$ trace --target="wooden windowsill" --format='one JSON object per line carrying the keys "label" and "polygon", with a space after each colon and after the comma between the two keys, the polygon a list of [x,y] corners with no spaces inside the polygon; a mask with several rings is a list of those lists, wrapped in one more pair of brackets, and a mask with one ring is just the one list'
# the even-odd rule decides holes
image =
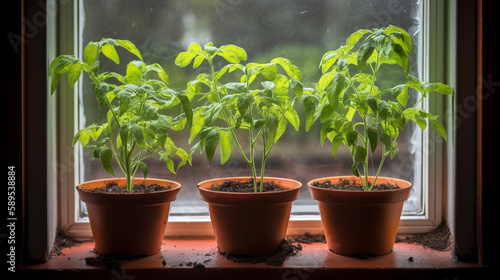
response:
{"label": "wooden windowsill", "polygon": [[407,279],[470,279],[466,276],[472,276],[476,279],[482,279],[486,269],[477,263],[467,263],[455,261],[451,251],[438,251],[418,245],[398,242],[391,253],[382,256],[365,258],[341,256],[330,251],[324,243],[301,244],[302,248],[297,255],[289,257],[281,266],[274,266],[263,263],[238,263],[227,259],[219,254],[216,245],[216,241],[212,238],[165,238],[160,252],[154,255],[140,258],[121,260],[119,266],[115,268],[102,268],[91,266],[86,264],[85,258],[98,256],[94,253],[94,243],[89,241],[80,243],[75,246],[63,249],[61,255],[53,256],[48,262],[36,264],[23,265],[18,267],[16,273],[26,274],[49,279],[117,279],[154,279],[158,278],[173,279],[197,279],[202,276],[208,276],[203,279],[213,279],[213,277],[234,277],[239,280],[244,279],[325,279],[325,277],[336,279],[363,277],[374,279],[387,276],[391,279],[403,276]]}

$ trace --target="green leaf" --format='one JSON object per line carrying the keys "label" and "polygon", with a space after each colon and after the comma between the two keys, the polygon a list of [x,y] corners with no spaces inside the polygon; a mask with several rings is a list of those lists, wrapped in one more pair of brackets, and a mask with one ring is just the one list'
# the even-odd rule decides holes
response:
{"label": "green leaf", "polygon": [[326,73],[337,61],[340,55],[336,52],[334,51],[330,51],[326,53],[325,53],[321,60],[320,66],[322,70],[322,73]]}
{"label": "green leaf", "polygon": [[355,149],[355,155],[357,160],[364,163],[366,160],[367,152],[365,148],[361,146],[356,146]]}
{"label": "green leaf", "polygon": [[351,170],[353,174],[354,175],[359,177],[360,175],[358,168],[358,164],[359,164],[358,162],[354,162],[351,166]]}
{"label": "green leaf", "polygon": [[279,57],[272,60],[271,59],[271,63],[276,63],[280,65],[285,71],[289,77],[298,81],[302,81],[302,76],[299,68],[296,66],[289,60],[288,59]]}
{"label": "green leaf", "polygon": [[98,59],[99,53],[99,43],[90,41],[86,46],[84,50],[84,59],[85,63],[89,65],[93,65]]}
{"label": "green leaf", "polygon": [[239,63],[242,61],[246,61],[247,59],[247,55],[246,51],[242,48],[234,45],[224,45],[219,48],[220,52],[217,54],[223,57],[228,61],[232,63]]}
{"label": "green leaf", "polygon": [[377,108],[379,116],[384,120],[387,120],[390,116],[390,106],[388,102],[382,100],[377,103]]}
{"label": "green leaf", "polygon": [[366,101],[367,105],[371,108],[374,113],[376,113],[378,110],[377,102],[377,98],[376,98],[372,96],[371,96],[366,99]]}
{"label": "green leaf", "polygon": [[404,69],[405,74],[408,78],[409,68],[409,57],[408,55],[399,44],[392,44],[392,50],[389,54],[388,58],[393,60]]}
{"label": "green leaf", "polygon": [[339,96],[346,86],[347,85],[345,76],[341,73],[339,72],[334,75],[332,82],[328,88],[327,91],[327,96],[329,101],[332,106],[332,108],[335,112],[337,110],[339,103]]}
{"label": "green leaf", "polygon": [[447,141],[447,135],[445,127],[440,123],[437,119],[431,118],[431,122],[436,131]]}
{"label": "green leaf", "polygon": [[175,164],[171,158],[169,157],[164,157],[163,159],[166,163],[167,168],[171,173],[175,174],[176,172],[175,168]]}
{"label": "green leaf", "polygon": [[316,113],[316,102],[315,104],[316,99],[314,96],[310,95],[304,95],[302,99],[302,104],[304,109],[305,115],[306,120],[305,127],[306,132],[310,130],[311,127],[314,123],[316,119],[315,117]]}
{"label": "green leaf", "polygon": [[358,69],[360,73],[361,72],[367,67],[367,61],[371,56],[375,49],[375,46],[371,43],[365,43],[359,48],[357,58]]}
{"label": "green leaf", "polygon": [[347,50],[351,50],[355,45],[363,36],[372,31],[365,29],[361,29],[351,34],[346,41],[346,44]]}
{"label": "green leaf", "polygon": [[424,116],[422,116],[420,111],[418,109],[414,108],[409,108],[404,111],[404,114],[405,118],[406,118],[413,121],[419,126],[421,130],[424,130],[426,128],[427,124],[427,123]]}
{"label": "green leaf", "polygon": [[264,67],[261,68],[260,72],[264,78],[271,81],[275,79],[277,75],[277,68],[276,64],[268,63],[270,64],[265,64]]}
{"label": "green leaf", "polygon": [[437,92],[445,95],[449,95],[452,94],[452,89],[450,86],[440,83],[422,83],[422,87],[425,93],[432,92]]}
{"label": "green leaf", "polygon": [[334,132],[334,126],[333,128],[334,123],[334,119],[327,119],[323,124],[320,131],[320,137],[321,145],[325,144],[324,143],[324,141],[333,130]]}
{"label": "green leaf", "polygon": [[74,85],[79,78],[81,74],[82,70],[82,65],[79,63],[75,63],[77,64],[74,64],[69,68],[67,73],[68,81],[70,85]]}
{"label": "green leaf", "polygon": [[398,85],[391,89],[391,93],[396,99],[403,107],[406,107],[408,99],[408,89],[406,85]]}
{"label": "green leaf", "polygon": [[391,38],[393,42],[401,46],[405,52],[410,53],[414,52],[413,51],[413,45],[411,37],[404,29],[391,25],[389,25],[386,29],[386,33],[392,35]]}
{"label": "green leaf", "polygon": [[115,40],[116,43],[120,46],[136,56],[140,59],[143,60],[142,56],[140,52],[137,48],[131,41],[125,40]]}
{"label": "green leaf", "polygon": [[146,72],[151,71],[151,70],[156,72],[159,78],[167,85],[169,85],[170,81],[169,82],[169,77],[165,70],[164,70],[162,66],[157,63],[153,63],[155,64],[147,65],[146,68]]}
{"label": "green leaf", "polygon": [[380,136],[381,141],[384,146],[384,147],[388,152],[391,148],[391,139],[390,135],[386,134],[384,130],[381,129],[379,130]]}
{"label": "green leaf", "polygon": [[130,134],[132,137],[140,147],[148,148],[148,146],[144,138],[144,134],[141,127],[138,124],[132,123],[128,125],[128,129],[130,132]]}
{"label": "green leaf", "polygon": [[180,53],[179,53],[175,60],[175,64],[180,67],[184,67],[190,64],[191,62],[197,55],[196,53],[186,52],[182,52]]}
{"label": "green leaf", "polygon": [[100,150],[99,156],[101,160],[101,162],[105,170],[113,176],[115,176],[112,166],[112,162],[113,156],[111,149],[107,148]]}
{"label": "green leaf", "polygon": [[231,154],[232,151],[231,134],[229,131],[220,130],[219,134],[220,140],[220,146],[221,160],[221,164],[225,164],[229,158]]}
{"label": "green leaf", "polygon": [[193,110],[189,99],[185,93],[173,90],[168,91],[173,94],[180,102],[186,117],[189,126],[190,128],[193,124]]}
{"label": "green leaf", "polygon": [[120,60],[118,54],[114,45],[108,43],[104,43],[106,44],[101,45],[101,50],[103,54],[111,60],[118,64],[120,63]]}
{"label": "green leaf", "polygon": [[285,112],[285,116],[288,121],[293,126],[296,131],[298,131],[300,127],[300,119],[298,114],[295,110],[294,111],[292,106],[290,106],[288,110]]}
{"label": "green leaf", "polygon": [[347,146],[354,146],[356,143],[358,139],[358,132],[354,130],[352,131],[351,131],[346,134],[346,138]]}
{"label": "green leaf", "polygon": [[145,162],[139,161],[135,163],[140,166],[140,167],[142,171],[144,178],[145,180],[147,176],[149,170],[147,164],[143,163]]}
{"label": "green leaf", "polygon": [[208,160],[211,162],[215,153],[217,146],[218,145],[220,141],[220,137],[219,130],[218,128],[207,128],[203,130],[202,130],[200,134],[200,140],[202,145],[205,149],[205,152]]}
{"label": "green leaf", "polygon": [[[51,78],[51,94],[53,94],[58,86],[61,76],[66,73],[72,69],[77,70],[78,68],[73,68],[75,64],[79,64],[82,62],[78,58],[68,55],[61,55],[52,61],[49,66],[49,75]],[[67,78],[70,82],[70,86],[73,86],[76,81],[74,78],[75,71],[72,78]]]}
{"label": "green leaf", "polygon": [[248,110],[253,104],[255,101],[255,97],[251,94],[243,94],[239,96],[237,100],[237,105],[238,111],[242,117],[243,116],[246,115]]}
{"label": "green leaf", "polygon": [[205,111],[205,124],[208,126],[212,126],[218,118],[218,116],[221,111],[224,107],[224,105],[222,104],[216,103],[212,103],[209,108]]}
{"label": "green leaf", "polygon": [[[175,60],[175,64],[180,67],[184,67],[190,64],[193,59],[202,51],[201,47],[197,44],[193,43],[189,46],[188,51],[179,53]],[[202,62],[198,62],[196,63],[200,63]]]}
{"label": "green leaf", "polygon": [[101,82],[96,85],[94,90],[95,96],[97,100],[99,105],[102,106],[106,104],[107,98],[106,94],[110,91],[110,85],[104,82]]}
{"label": "green leaf", "polygon": [[203,127],[205,122],[204,111],[203,112],[201,108],[197,110],[199,111],[193,114],[193,122],[190,128],[190,136],[188,141],[190,141],[187,143],[191,144],[195,137],[196,137]]}
{"label": "green leaf", "polygon": [[338,134],[334,136],[331,142],[332,144],[332,153],[335,158],[338,150],[342,143],[343,139],[343,138],[342,134]]}
{"label": "green leaf", "polygon": [[371,150],[373,153],[376,149],[377,145],[378,132],[377,128],[369,126],[367,129],[368,138],[370,145]]}
{"label": "green leaf", "polygon": [[142,79],[142,71],[145,67],[145,63],[144,62],[135,60],[128,63],[126,70],[126,75],[127,83],[135,84],[139,84]]}
{"label": "green leaf", "polygon": [[279,121],[277,117],[273,115],[271,115],[266,117],[265,122],[265,127],[267,132],[266,145],[266,150],[277,140],[278,132]]}

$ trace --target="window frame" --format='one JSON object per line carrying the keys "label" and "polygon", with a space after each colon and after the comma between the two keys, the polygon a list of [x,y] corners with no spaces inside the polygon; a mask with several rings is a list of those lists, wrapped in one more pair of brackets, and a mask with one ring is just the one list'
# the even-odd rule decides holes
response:
{"label": "window frame", "polygon": [[[58,204],[60,226],[76,237],[84,239],[92,236],[88,221],[79,221],[76,203],[78,195],[74,187],[78,182],[78,149],[71,148],[71,143],[77,126],[78,100],[76,92],[80,86],[78,81],[73,89],[62,79],[56,100],[48,104],[49,112],[56,112],[57,118],[49,118],[49,128],[56,122],[57,129],[50,133],[61,145],[48,147],[50,158],[57,158],[57,164],[49,172],[50,178],[56,178],[59,200]],[[447,164],[446,151],[453,142],[451,134],[447,142],[440,141],[433,130],[428,129],[422,132],[423,141],[422,150],[422,178],[428,178],[422,183],[427,185],[422,191],[424,206],[420,214],[410,216],[402,215],[399,226],[398,233],[404,234],[429,232],[434,229],[442,222],[443,210],[443,191],[453,170],[451,166]],[[446,40],[440,40],[446,32],[446,19],[447,5],[441,1],[436,1],[424,0],[421,7],[423,16],[420,38],[424,43],[420,49],[422,56],[422,79],[428,81],[446,81]],[[81,1],[66,1],[62,4],[56,3],[58,11],[56,18],[48,19],[48,26],[53,33],[49,32],[47,40],[49,62],[59,54],[78,53],[79,36],[75,36],[79,31],[78,17],[81,7]],[[170,216],[165,236],[209,236],[213,234],[209,217],[201,218],[180,218]],[[320,233],[324,230],[319,216],[311,216],[291,217],[287,234]],[[430,112],[442,116],[445,123],[451,123],[452,114],[445,114],[446,110],[450,105],[445,96],[431,95],[426,102]],[[49,51],[57,48],[57,52]],[[450,41],[455,38],[446,38]]]}

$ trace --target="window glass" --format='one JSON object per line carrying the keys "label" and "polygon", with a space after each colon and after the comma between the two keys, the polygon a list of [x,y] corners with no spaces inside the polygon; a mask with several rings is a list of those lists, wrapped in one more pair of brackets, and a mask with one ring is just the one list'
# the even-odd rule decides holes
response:
{"label": "window glass", "polygon": [[[338,0],[334,1],[318,0],[257,0],[253,1],[233,0],[170,0],[166,1],[148,0],[85,0],[80,3],[79,35],[80,53],[89,41],[97,41],[106,37],[131,40],[139,48],[146,63],[160,63],[170,76],[172,88],[184,89],[187,82],[201,72],[207,71],[206,64],[193,71],[192,67],[180,68],[175,65],[174,60],[178,53],[186,50],[192,41],[202,45],[211,41],[216,45],[233,44],[243,47],[248,53],[248,61],[268,62],[272,58],[280,56],[290,59],[300,68],[307,87],[311,87],[321,74],[319,63],[323,54],[344,44],[347,37],[353,32],[361,28],[378,28],[391,24],[406,29],[414,40],[414,52],[410,59],[410,73],[419,78],[420,52],[422,42],[419,38],[421,28],[420,1],[408,0]],[[321,146],[319,138],[319,125],[314,126],[306,135],[302,123],[299,132],[289,128],[275,147],[268,161],[267,175],[292,178],[300,181],[305,185],[310,179],[333,175],[350,175],[351,158],[347,150],[342,148],[334,159],[329,143]],[[171,209],[172,216],[193,215],[208,216],[208,208],[198,195],[196,185],[200,181],[215,177],[230,176],[249,176],[252,172],[235,151],[228,162],[221,166],[217,157],[210,164],[203,155],[195,153],[192,166],[185,166],[176,174],[171,174],[161,161],[154,159],[149,160],[149,177],[166,178],[179,181],[183,187]],[[422,133],[412,124],[408,124],[400,138],[398,153],[394,159],[385,163],[381,176],[393,176],[413,182],[414,186],[410,199],[406,202],[403,211],[407,214],[420,212],[422,208]],[[79,123],[80,129],[107,116],[105,110],[100,111],[88,80],[83,81],[79,95]],[[90,161],[89,151],[81,150],[80,181],[111,177],[102,167],[99,160]],[[304,187],[292,210],[293,217],[318,214],[317,204],[310,196],[308,189]],[[186,143],[187,132],[171,135],[177,145],[189,149]],[[122,72],[127,63],[117,66],[108,60],[103,60],[102,68]],[[391,84],[402,83],[398,75],[388,75],[380,80]],[[122,61],[134,58],[121,53]],[[303,111],[297,102],[298,113],[303,117]],[[377,162],[380,155],[375,155],[372,161]]]}

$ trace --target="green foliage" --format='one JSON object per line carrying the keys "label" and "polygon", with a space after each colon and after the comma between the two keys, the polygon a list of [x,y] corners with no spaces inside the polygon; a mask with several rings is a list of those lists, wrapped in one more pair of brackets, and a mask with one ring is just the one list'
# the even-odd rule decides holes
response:
{"label": "green foliage", "polygon": [[[268,63],[259,63],[251,62],[244,65],[240,63],[248,58],[245,50],[235,45],[225,45],[218,48],[211,43],[206,44],[203,48],[194,42],[186,52],[181,52],[174,62],[180,67],[185,67],[192,63],[193,68],[197,68],[205,61],[210,65],[211,72],[199,74],[194,80],[188,82],[186,93],[190,98],[198,97],[197,101],[201,104],[194,109],[193,124],[191,128],[190,143],[198,134],[200,139],[198,144],[201,150],[205,150],[207,159],[211,162],[219,145],[222,165],[229,159],[234,143],[245,161],[251,166],[255,189],[257,193],[257,171],[255,156],[256,144],[262,144],[261,178],[260,192],[262,188],[266,160],[275,144],[286,130],[289,122],[298,131],[300,122],[298,115],[293,106],[296,99],[301,97],[303,89],[303,84],[300,70],[288,59],[279,57],[273,59]],[[244,151],[235,131],[239,129],[247,130],[250,145],[248,155]],[[216,71],[214,67],[214,60],[217,56],[229,62]],[[292,88],[295,97],[289,98],[289,92]]]}
{"label": "green foliage", "polygon": [[[106,38],[98,42],[89,42],[85,48],[83,61],[72,55],[62,55],[53,60],[49,67],[49,74],[51,78],[51,94],[56,91],[63,73],[67,75],[69,84],[73,86],[81,75],[82,70],[88,74],[94,87],[95,96],[100,106],[107,108],[107,121],[101,124],[93,124],[80,130],[74,137],[73,146],[79,141],[83,147],[93,149],[92,158],[100,158],[103,166],[106,171],[115,176],[112,164],[114,158],[127,179],[127,189],[130,193],[133,189],[133,178],[140,167],[145,178],[149,170],[144,160],[154,155],[166,163],[167,168],[174,173],[182,166],[191,161],[191,155],[174,144],[168,133],[168,129],[177,130],[182,129],[187,122],[191,126],[193,116],[190,101],[184,93],[175,91],[169,88],[169,77],[162,67],[155,63],[148,65],[143,62],[141,53],[131,41]],[[125,75],[113,72],[100,72],[100,65],[101,54],[119,65],[120,59],[116,47],[121,47],[139,59],[128,62]],[[167,109],[177,106],[183,107],[184,114],[173,117],[164,113]],[[176,168],[173,160],[176,156],[181,159]]]}
{"label": "green foliage", "polygon": [[[343,144],[348,148],[352,156],[352,173],[359,177],[365,190],[371,190],[387,157],[393,158],[397,150],[397,139],[407,121],[414,121],[423,131],[429,121],[440,135],[446,139],[445,127],[439,123],[438,118],[418,106],[421,101],[433,92],[449,95],[452,91],[451,87],[440,83],[423,82],[409,73],[409,55],[413,50],[412,40],[407,32],[395,26],[389,26],[385,28],[369,30],[361,29],[349,36],[345,45],[333,51],[326,52],[321,60],[320,66],[323,74],[314,89],[304,90],[302,101],[306,116],[306,130],[310,129],[311,125],[318,120],[322,123],[321,134],[321,144],[327,139],[331,142],[334,157],[339,147]],[[378,87],[377,78],[385,70],[391,70],[393,66],[403,71],[408,82],[384,89]],[[382,156],[375,179],[370,185],[368,181],[368,158],[377,148],[379,139],[381,143]],[[407,107],[409,94],[420,94],[419,99],[413,106]],[[363,168],[364,174],[360,172],[360,164]]]}

